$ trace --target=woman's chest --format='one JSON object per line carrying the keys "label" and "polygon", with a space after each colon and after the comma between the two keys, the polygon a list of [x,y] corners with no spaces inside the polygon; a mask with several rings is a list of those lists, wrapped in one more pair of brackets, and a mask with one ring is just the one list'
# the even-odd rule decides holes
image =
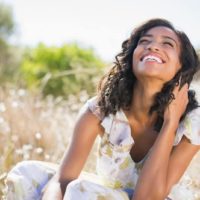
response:
{"label": "woman's chest", "polygon": [[158,135],[158,133],[152,128],[154,127],[146,126],[146,127],[144,126],[142,127],[138,125],[139,126],[132,126],[130,123],[131,131],[131,135],[133,139],[134,143],[134,144],[131,149],[130,152],[131,157],[134,162],[139,162],[145,158],[149,151],[152,147]]}

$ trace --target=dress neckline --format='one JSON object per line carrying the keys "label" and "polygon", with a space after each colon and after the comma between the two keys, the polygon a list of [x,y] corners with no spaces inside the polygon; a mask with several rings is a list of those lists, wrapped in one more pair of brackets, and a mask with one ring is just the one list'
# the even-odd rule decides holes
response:
{"label": "dress neckline", "polygon": [[[129,128],[129,135],[132,141],[132,146],[133,146],[135,142],[132,136],[131,132],[131,128],[130,123],[124,111],[123,110],[123,109],[118,110],[120,111],[116,111],[119,112],[119,115],[120,113],[127,124]],[[153,147],[151,147],[142,159],[137,162],[135,161],[134,160],[131,155],[129,151],[129,155],[133,163],[138,164],[136,165],[141,164],[145,159],[146,161],[146,159],[150,152],[152,148]]]}

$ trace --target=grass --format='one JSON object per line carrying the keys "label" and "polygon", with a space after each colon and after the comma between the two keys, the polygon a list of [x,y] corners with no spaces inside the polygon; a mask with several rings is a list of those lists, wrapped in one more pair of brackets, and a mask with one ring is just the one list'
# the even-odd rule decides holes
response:
{"label": "grass", "polygon": [[[28,160],[30,159],[39,160],[57,163],[59,162],[70,141],[77,114],[80,108],[88,98],[87,92],[81,92],[79,97],[70,96],[68,101],[63,100],[62,97],[54,98],[50,96],[45,99],[31,95],[26,91],[22,89],[17,90],[11,89],[0,89],[0,145],[1,143],[0,152],[0,196],[4,195],[3,194],[4,179],[5,179],[8,171],[17,163],[23,160]],[[94,162],[96,158],[95,150],[95,146],[89,157],[88,161],[85,166],[85,171],[94,171],[95,167]]]}
{"label": "grass", "polygon": [[[28,91],[21,89],[15,90],[17,89],[0,88],[0,145],[1,143],[0,152],[0,196],[3,196],[4,181],[9,170],[17,163],[23,160],[27,160],[32,159],[52,162],[57,163],[59,162],[70,141],[74,125],[78,111],[85,101],[89,98],[86,92],[81,92],[79,97],[70,96],[68,101],[63,100],[62,97],[54,98],[50,95],[45,99],[40,98],[28,93]],[[195,199],[200,199],[200,152],[193,160],[189,169],[182,179],[182,184],[184,187],[192,189],[194,196],[196,195]],[[95,168],[96,152],[96,145],[94,145],[93,149],[84,168],[86,171],[93,172]]]}

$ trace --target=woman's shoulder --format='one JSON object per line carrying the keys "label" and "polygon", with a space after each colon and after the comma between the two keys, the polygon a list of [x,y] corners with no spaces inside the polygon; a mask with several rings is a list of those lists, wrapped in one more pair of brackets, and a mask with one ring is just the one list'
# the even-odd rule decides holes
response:
{"label": "woman's shoulder", "polygon": [[101,126],[102,126],[107,134],[112,135],[119,135],[117,134],[119,131],[119,134],[126,134],[123,132],[130,132],[130,127],[126,118],[125,115],[122,110],[118,110],[115,114],[109,114],[106,116],[102,116],[101,111],[100,113],[100,108],[98,104],[98,98],[96,95],[88,100],[87,101],[85,105],[100,121]]}
{"label": "woman's shoulder", "polygon": [[98,100],[97,96],[95,96],[87,100],[82,109],[88,109],[101,121],[103,117],[102,116],[102,115],[100,111],[100,107],[98,105]]}
{"label": "woman's shoulder", "polygon": [[197,107],[197,108],[189,112],[186,116],[184,120],[180,123],[178,128],[177,131],[175,139],[174,145],[177,145],[179,143],[183,136],[186,136],[187,140],[188,138],[190,142],[191,143],[195,145],[200,145],[200,107]]}

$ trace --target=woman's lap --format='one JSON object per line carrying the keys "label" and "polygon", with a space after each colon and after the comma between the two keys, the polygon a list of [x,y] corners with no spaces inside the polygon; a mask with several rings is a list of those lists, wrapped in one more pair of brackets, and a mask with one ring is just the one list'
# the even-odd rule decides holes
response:
{"label": "woman's lap", "polygon": [[[15,166],[8,174],[6,182],[7,182],[8,189],[7,196],[6,200],[37,200],[41,199],[41,194],[42,190],[47,183],[55,173],[58,166],[51,163],[42,162],[38,161],[23,161]],[[99,199],[110,200],[129,200],[133,193],[133,190],[128,188],[124,190],[120,190],[114,189],[104,186],[100,184],[96,175],[83,172],[80,177],[80,178],[73,181],[68,185],[64,199],[65,200],[72,200],[77,199],[82,200],[86,200],[90,199],[95,200]]]}
{"label": "woman's lap", "polygon": [[65,200],[73,200],[77,199],[82,200],[90,200],[88,199],[97,200],[101,199],[108,200],[129,200],[127,193],[122,190],[118,190],[107,187],[104,186],[90,181],[81,179],[78,179],[73,181],[68,185],[64,199]]}
{"label": "woman's lap", "polygon": [[[24,161],[17,164],[8,174],[6,182],[8,187],[7,200],[37,200],[41,199],[41,194],[42,190],[47,183],[55,173],[57,166],[52,164],[38,161]],[[116,200],[114,199],[121,200],[127,200],[129,199],[127,194],[121,190],[116,190],[106,187],[102,185],[98,184],[97,176],[92,174],[87,173],[83,173],[79,179],[73,181],[68,185],[64,199],[65,200],[77,199],[81,200],[92,199],[98,199],[101,197],[106,200]],[[87,178],[89,180],[83,180]]]}

